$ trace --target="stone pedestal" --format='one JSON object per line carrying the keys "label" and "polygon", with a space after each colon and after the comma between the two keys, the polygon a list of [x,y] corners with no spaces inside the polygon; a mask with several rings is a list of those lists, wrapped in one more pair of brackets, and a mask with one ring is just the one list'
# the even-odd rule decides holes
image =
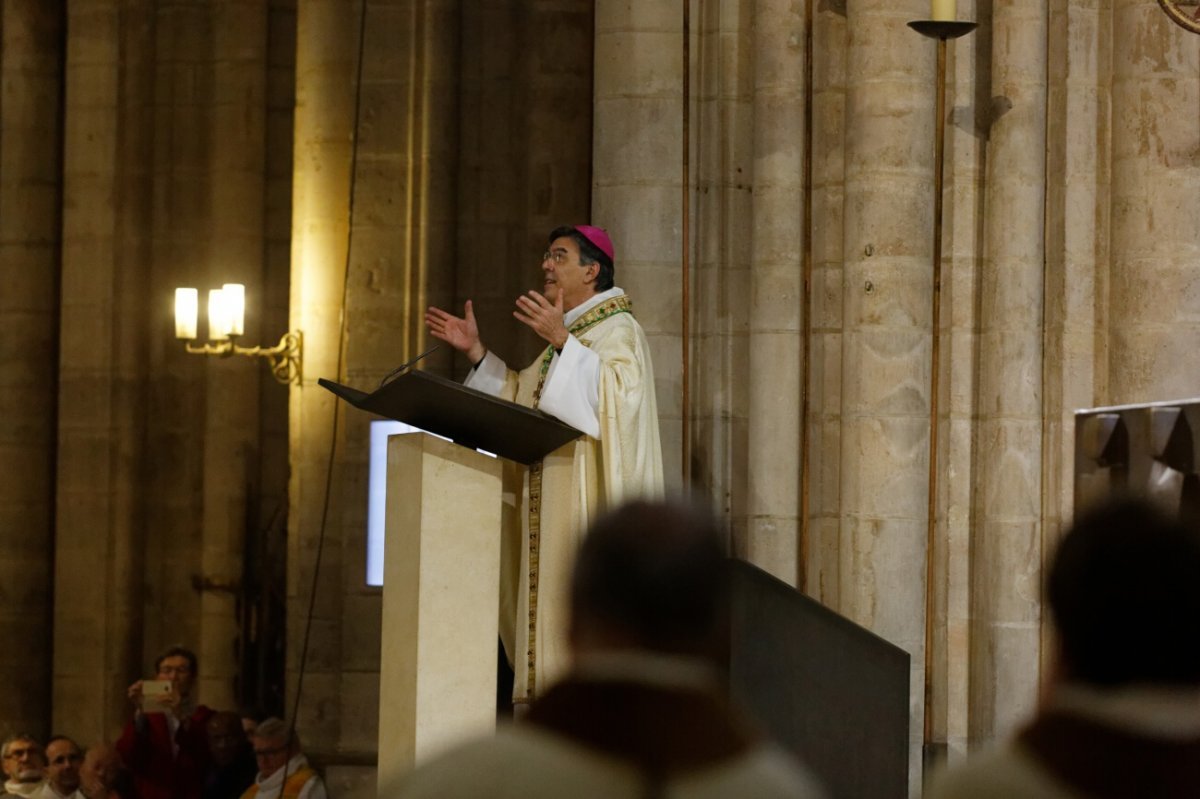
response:
{"label": "stone pedestal", "polygon": [[461,739],[494,729],[498,632],[502,461],[425,434],[395,436],[389,441],[379,719],[379,786],[391,784],[418,761]]}

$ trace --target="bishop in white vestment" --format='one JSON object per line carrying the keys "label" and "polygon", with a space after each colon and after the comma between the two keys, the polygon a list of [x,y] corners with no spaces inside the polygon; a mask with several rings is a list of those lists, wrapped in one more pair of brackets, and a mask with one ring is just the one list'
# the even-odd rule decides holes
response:
{"label": "bishop in white vestment", "polygon": [[515,316],[548,342],[547,350],[522,372],[514,371],[482,344],[469,300],[462,318],[432,307],[425,316],[431,334],[465,353],[474,365],[465,385],[547,413],[586,433],[526,470],[510,463],[505,475],[505,491],[516,503],[506,509],[501,572],[501,636],[515,671],[514,702],[530,702],[568,668],[566,632],[570,568],[583,533],[599,511],[636,497],[655,497],[662,494],[662,458],[650,352],[644,332],[635,319],[630,298],[613,284],[613,245],[602,228],[578,226],[553,230],[542,264],[545,281],[542,294],[533,290],[518,298]]}

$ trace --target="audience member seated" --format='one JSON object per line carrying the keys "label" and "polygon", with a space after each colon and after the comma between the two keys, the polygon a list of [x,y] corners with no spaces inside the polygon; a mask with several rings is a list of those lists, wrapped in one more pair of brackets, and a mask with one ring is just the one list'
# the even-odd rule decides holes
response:
{"label": "audience member seated", "polygon": [[257,772],[256,760],[253,749],[243,730],[241,715],[228,711],[216,712],[209,720],[207,732],[212,762],[205,783],[203,793],[204,799],[238,799],[255,780]]}
{"label": "audience member seated", "polygon": [[417,768],[400,786],[380,792],[382,797],[486,796],[561,797],[580,799],[656,796],[691,797],[814,797],[823,795],[810,776],[781,749],[769,743],[730,706],[722,691],[717,664],[725,606],[725,561],[720,530],[711,515],[683,505],[636,502],[600,519],[580,547],[571,589],[569,642],[574,656],[570,674],[533,703],[524,722],[452,750]]}
{"label": "audience member seated", "polygon": [[258,774],[254,784],[242,794],[243,799],[327,799],[325,787],[322,780],[301,752],[298,736],[279,718],[269,718],[258,724],[251,738],[258,768]]}
{"label": "audience member seated", "polygon": [[80,788],[75,799],[134,799],[135,795],[131,785],[131,778],[125,770],[116,747],[105,742],[91,746],[85,753],[80,770]]}
{"label": "audience member seated", "polygon": [[0,794],[0,799],[4,797],[33,797],[43,786],[45,775],[45,761],[43,749],[30,735],[18,734],[9,737],[0,749],[6,781],[4,785],[4,792]]}
{"label": "audience member seated", "polygon": [[214,711],[196,703],[193,694],[198,665],[194,653],[181,647],[172,647],[158,657],[155,663],[156,680],[170,682],[169,690],[163,695],[145,696],[144,681],[140,680],[130,685],[127,694],[134,707],[134,716],[126,725],[117,746],[120,755],[133,776],[138,799],[200,799],[210,759],[206,725]]}
{"label": "audience member seated", "polygon": [[1045,701],[1030,724],[1006,746],[972,759],[936,780],[931,795],[944,799],[1095,797],[1103,799],[1200,797],[1200,635],[1195,634],[1200,614],[1200,532],[1142,502],[1123,499],[1082,515],[1062,541],[1050,570],[1046,596],[1059,639]]}
{"label": "audience member seated", "polygon": [[41,799],[68,799],[80,788],[80,769],[83,758],[80,749],[76,743],[66,736],[56,735],[49,739],[45,748],[45,754],[48,765],[46,771],[46,782],[37,796]]}
{"label": "audience member seated", "polygon": [[260,722],[270,717],[269,713],[263,710],[261,706],[255,705],[243,707],[240,714],[242,728],[247,739],[252,735],[255,729]]}

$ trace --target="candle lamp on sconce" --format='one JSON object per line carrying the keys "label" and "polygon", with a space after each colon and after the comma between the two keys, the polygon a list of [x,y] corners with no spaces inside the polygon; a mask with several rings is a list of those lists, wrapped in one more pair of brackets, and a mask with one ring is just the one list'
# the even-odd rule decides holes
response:
{"label": "candle lamp on sconce", "polygon": [[300,331],[288,331],[274,347],[243,347],[236,343],[238,337],[244,334],[245,291],[243,284],[226,283],[219,289],[210,290],[208,296],[208,342],[197,345],[192,342],[197,338],[199,294],[196,288],[177,288],[175,294],[175,314],[176,338],[185,341],[185,349],[187,353],[223,357],[235,355],[265,358],[277,382],[285,385],[300,382],[301,372],[302,338]]}

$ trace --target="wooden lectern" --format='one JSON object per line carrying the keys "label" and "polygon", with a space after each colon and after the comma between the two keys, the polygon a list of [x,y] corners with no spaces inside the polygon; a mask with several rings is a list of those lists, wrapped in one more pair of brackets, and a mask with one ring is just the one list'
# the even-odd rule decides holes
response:
{"label": "wooden lectern", "polygon": [[493,454],[527,466],[583,434],[549,416],[423,372],[409,371],[371,394],[323,379],[319,384],[360,409],[412,425],[428,432],[391,437],[388,452],[380,685],[378,783],[381,788],[398,780],[418,761],[466,737],[494,729],[499,602],[500,533],[502,508],[501,463]]}

